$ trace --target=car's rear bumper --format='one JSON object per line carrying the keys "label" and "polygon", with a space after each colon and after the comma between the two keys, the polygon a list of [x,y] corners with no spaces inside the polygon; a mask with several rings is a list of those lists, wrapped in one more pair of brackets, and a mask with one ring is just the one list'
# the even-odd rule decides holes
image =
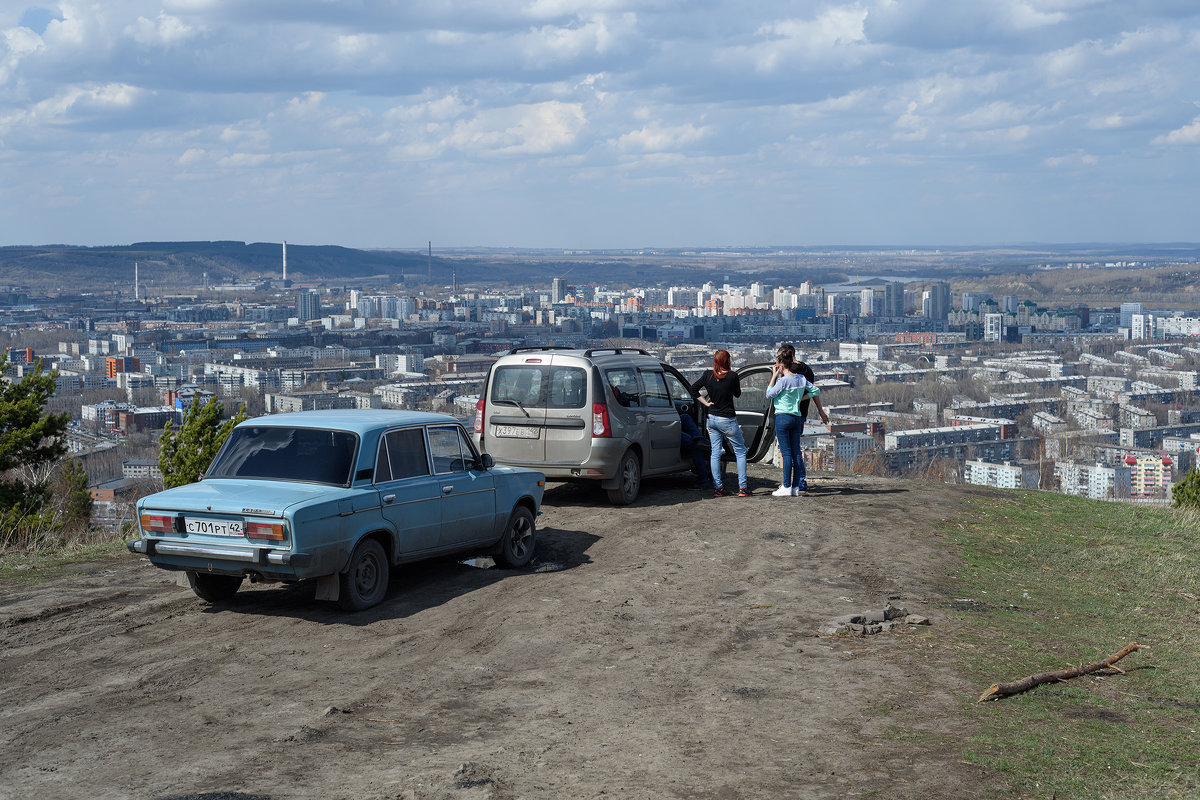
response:
{"label": "car's rear bumper", "polygon": [[527,462],[503,458],[502,463],[540,471],[547,479],[558,480],[609,480],[616,476],[623,455],[633,444],[624,438],[592,439],[588,458],[583,461],[547,461]]}
{"label": "car's rear bumper", "polygon": [[207,571],[226,572],[254,571],[265,574],[274,572],[279,579],[296,579],[308,577],[307,571],[313,561],[312,554],[299,553],[268,547],[223,547],[218,545],[186,543],[160,539],[143,538],[125,542],[129,552],[147,555],[155,565],[169,569],[202,569]]}

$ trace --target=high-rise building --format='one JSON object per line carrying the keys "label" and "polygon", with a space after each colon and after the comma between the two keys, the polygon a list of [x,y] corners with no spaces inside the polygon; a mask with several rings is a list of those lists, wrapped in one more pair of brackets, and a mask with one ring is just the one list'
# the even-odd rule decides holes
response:
{"label": "high-rise building", "polygon": [[859,294],[859,316],[864,317],[874,316],[874,304],[875,292],[873,288],[863,288]]}
{"label": "high-rise building", "polygon": [[1132,327],[1132,316],[1135,314],[1144,314],[1143,304],[1139,302],[1127,302],[1121,304],[1119,311],[1120,316],[1119,321],[1119,327],[1128,329]]}
{"label": "high-rise building", "polygon": [[304,321],[318,319],[321,317],[320,293],[316,290],[311,289],[299,292],[296,297],[296,315],[299,320]]}
{"label": "high-rise building", "polygon": [[931,284],[928,291],[929,299],[929,305],[928,318],[937,321],[945,321],[948,317],[951,308],[949,284],[941,282]]}
{"label": "high-rise building", "polygon": [[551,302],[555,304],[564,302],[567,292],[567,286],[565,278],[560,277],[552,278],[551,297]]}
{"label": "high-rise building", "polygon": [[883,300],[883,316],[890,317],[900,317],[904,316],[904,284],[899,282],[889,282],[884,285]]}
{"label": "high-rise building", "polygon": [[962,310],[967,312],[978,311],[981,304],[987,301],[991,301],[993,297],[992,292],[964,292],[962,295]]}

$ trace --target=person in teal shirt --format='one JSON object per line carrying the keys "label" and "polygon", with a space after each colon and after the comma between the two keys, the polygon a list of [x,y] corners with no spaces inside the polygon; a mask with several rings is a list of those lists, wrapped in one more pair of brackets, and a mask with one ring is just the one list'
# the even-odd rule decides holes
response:
{"label": "person in teal shirt", "polygon": [[803,374],[802,364],[793,360],[780,358],[773,367],[771,379],[765,396],[773,401],[777,445],[783,462],[783,482],[772,496],[798,496],[807,490],[806,474],[800,443],[809,399],[816,403],[822,420],[827,422],[828,418],[819,400],[819,388]]}

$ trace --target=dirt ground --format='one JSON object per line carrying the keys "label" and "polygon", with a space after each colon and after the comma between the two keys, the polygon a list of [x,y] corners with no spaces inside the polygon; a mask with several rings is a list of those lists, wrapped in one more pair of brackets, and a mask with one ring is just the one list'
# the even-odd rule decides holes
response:
{"label": "dirt ground", "polygon": [[[956,742],[969,733],[951,710],[980,688],[963,684],[945,640],[950,623],[935,581],[955,564],[940,549],[933,527],[960,510],[972,489],[852,476],[816,476],[809,497],[771,498],[778,471],[756,466],[753,498],[710,498],[681,478],[648,481],[636,505],[613,509],[595,488],[560,484],[547,490],[535,571],[509,571],[442,561],[397,570],[383,605],[354,615],[314,600],[312,586],[246,585],[231,605],[211,608],[142,558],[132,557],[33,588],[0,587],[0,796],[8,798],[315,798],[471,800],[518,798],[977,798],[994,792],[983,773],[961,761]],[[819,636],[818,625],[832,617],[883,606],[889,599],[934,624],[861,638]]]}

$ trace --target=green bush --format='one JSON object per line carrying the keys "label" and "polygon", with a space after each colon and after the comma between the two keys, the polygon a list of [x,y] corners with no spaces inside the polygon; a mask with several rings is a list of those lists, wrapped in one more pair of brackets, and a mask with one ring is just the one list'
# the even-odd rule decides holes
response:
{"label": "green bush", "polygon": [[1172,494],[1174,507],[1200,509],[1200,470],[1192,468],[1182,480],[1173,487]]}

